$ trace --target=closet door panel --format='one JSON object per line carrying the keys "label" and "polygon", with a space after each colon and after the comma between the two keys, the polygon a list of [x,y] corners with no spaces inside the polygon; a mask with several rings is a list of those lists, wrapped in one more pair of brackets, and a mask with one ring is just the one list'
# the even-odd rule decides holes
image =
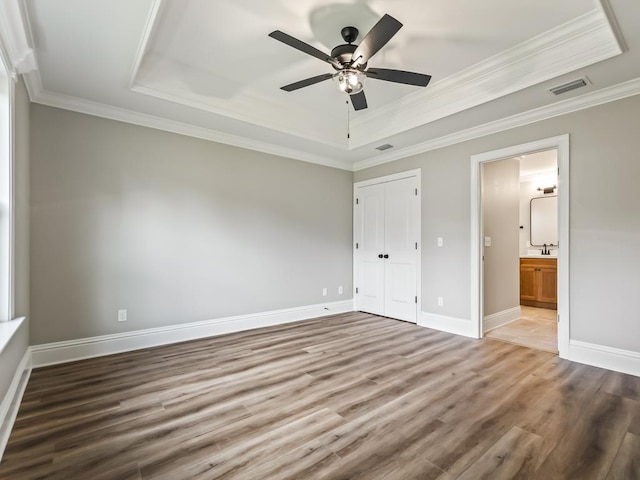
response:
{"label": "closet door panel", "polygon": [[389,256],[385,260],[385,316],[391,317],[413,322],[417,321],[416,287],[417,283],[417,245],[419,220],[418,215],[418,198],[416,194],[416,179],[414,177],[390,182],[385,184],[385,228],[384,235],[385,255]]}
{"label": "closet door panel", "polygon": [[359,247],[355,250],[356,260],[357,306],[357,310],[380,315],[384,315],[384,258],[379,258],[384,252],[385,211],[384,213],[385,198],[384,185],[380,184],[358,188],[357,194],[358,204],[356,210],[356,226],[355,237]]}

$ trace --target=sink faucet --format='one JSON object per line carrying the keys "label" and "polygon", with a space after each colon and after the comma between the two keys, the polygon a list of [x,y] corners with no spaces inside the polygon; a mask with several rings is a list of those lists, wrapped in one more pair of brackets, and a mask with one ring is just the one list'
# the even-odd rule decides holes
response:
{"label": "sink faucet", "polygon": [[550,255],[550,252],[547,248],[547,243],[543,244],[543,249],[541,250],[541,254],[544,255]]}

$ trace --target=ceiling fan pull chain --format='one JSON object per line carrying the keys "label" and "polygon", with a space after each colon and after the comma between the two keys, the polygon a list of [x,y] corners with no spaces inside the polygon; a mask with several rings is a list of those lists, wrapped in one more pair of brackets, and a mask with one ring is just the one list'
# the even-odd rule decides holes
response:
{"label": "ceiling fan pull chain", "polygon": [[349,102],[350,101],[346,100],[347,118],[347,139],[350,139],[350,115]]}

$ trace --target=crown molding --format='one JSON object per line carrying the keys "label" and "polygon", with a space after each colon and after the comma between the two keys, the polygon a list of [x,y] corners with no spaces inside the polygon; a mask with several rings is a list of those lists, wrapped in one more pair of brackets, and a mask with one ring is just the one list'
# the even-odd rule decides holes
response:
{"label": "crown molding", "polygon": [[564,24],[543,33],[497,55],[402,98],[397,102],[377,108],[354,120],[351,127],[350,149],[355,149],[476,106],[620,54],[622,50],[608,20],[603,8],[597,8]]}
{"label": "crown molding", "polygon": [[337,148],[347,149],[347,141],[332,129],[339,119],[316,115],[295,105],[284,105],[273,96],[262,94],[255,91],[245,91],[232,102],[210,98],[205,100],[194,97],[192,92],[175,85],[152,84],[153,82],[145,81],[143,68],[144,58],[148,54],[150,45],[163,8],[163,0],[154,0],[151,5],[135,57],[129,79],[129,89],[134,92],[163,100],[267,128]]}
{"label": "crown molding", "polygon": [[158,16],[159,16],[163,4],[163,0],[153,0],[149,12],[136,53],[129,78],[129,88],[131,89],[135,84],[135,80],[142,63],[145,54],[147,49],[147,46],[153,34]]}
{"label": "crown molding", "polygon": [[[31,101],[42,104],[202,139],[293,159],[350,171],[360,170],[502,131],[631,96],[640,93],[640,78],[579,96],[447,135],[405,148],[383,153],[375,157],[353,163],[347,160],[342,161],[303,151],[188,124],[104,104],[47,91],[43,87],[38,69],[23,74]],[[511,57],[516,60],[524,53],[520,50],[533,41],[539,50],[544,44],[549,50],[564,38],[565,42],[575,47],[577,38],[589,37],[588,31],[597,33],[596,38],[606,38],[607,45],[600,45],[592,38],[590,44],[583,44],[584,53],[596,59],[596,53],[603,55],[622,50],[602,9],[591,12],[550,32],[544,34],[488,60],[494,62],[495,69],[487,74],[494,75],[502,68],[500,58]],[[430,90],[442,95],[442,80],[426,90],[403,98],[394,108],[412,110],[415,96]],[[151,35],[155,19],[162,7],[163,0],[155,0],[149,14],[145,36]],[[474,81],[484,81],[483,78],[473,78],[475,66],[461,73],[466,75],[468,84]],[[147,40],[143,37],[140,44],[137,59],[141,60]],[[24,32],[28,40],[32,38],[27,17]],[[421,108],[427,111],[432,107],[423,99]],[[132,82],[139,65],[135,63],[132,73]],[[365,117],[378,114],[383,108],[368,113]],[[6,46],[0,37],[0,54]],[[565,38],[570,30],[576,38]],[[394,115],[389,115],[384,121],[393,121]],[[349,149],[354,148],[353,132]],[[15,5],[19,5],[19,0],[8,0]],[[456,81],[464,83],[463,78],[458,75]],[[373,140],[377,141],[385,136],[380,134]],[[553,33],[551,41],[545,37]],[[451,77],[445,80],[449,82],[455,81]],[[353,122],[362,122],[361,117]],[[406,121],[402,131],[407,129]],[[615,45],[610,44],[613,38]]]}
{"label": "crown molding", "polygon": [[598,90],[576,97],[531,110],[437,138],[418,144],[372,158],[354,163],[353,170],[357,171],[398,160],[422,153],[430,151],[526,125],[621,99],[640,94],[640,77],[632,80]]}
{"label": "crown molding", "polygon": [[37,69],[37,65],[34,53],[28,41],[30,37],[24,19],[20,0],[5,0],[0,3],[0,39],[2,55],[7,68],[10,72],[13,78],[18,74],[26,73]]}
{"label": "crown molding", "polygon": [[50,106],[161,130],[284,157],[350,171],[357,171],[395,161],[415,155],[522,126],[640,94],[640,78],[635,79],[552,104],[447,135],[355,163],[340,161],[304,152],[192,125],[72,97],[43,91],[40,85],[40,78],[37,71],[25,75],[26,85],[32,102]]}
{"label": "crown molding", "polygon": [[269,96],[250,90],[244,91],[233,103],[223,100],[194,98],[192,93],[177,85],[158,83],[144,77],[143,60],[148,53],[162,8],[162,0],[155,0],[152,5],[138,49],[130,79],[130,89],[135,92],[249,123],[337,148],[355,149],[454,114],[612,57],[623,52],[603,5],[591,11],[440,81],[432,83],[428,89],[420,89],[392,103],[364,112],[351,122],[350,140],[342,141],[333,129],[336,122],[324,116],[311,115],[305,110],[289,105],[285,109],[277,96]]}
{"label": "crown molding", "polygon": [[336,148],[347,150],[347,142],[336,140],[343,137],[344,133],[340,136],[334,134],[338,132],[327,132],[327,126],[335,125],[339,122],[330,122],[328,118],[314,115],[302,110],[292,113],[292,107],[284,108],[282,104],[269,98],[262,98],[254,94],[247,94],[240,97],[232,104],[221,102],[214,106],[199,100],[189,98],[189,94],[180,91],[174,92],[165,91],[138,83],[131,88],[133,92],[161,99],[184,106],[201,110],[273,130],[278,132],[312,141]]}
{"label": "crown molding", "polygon": [[264,153],[340,169],[351,171],[353,165],[349,162],[345,162],[273,144],[193,125],[175,121],[148,114],[133,111],[100,103],[56,93],[45,91],[38,87],[39,77],[36,71],[24,77],[27,81],[27,88],[32,102],[36,103],[141,126],[170,132]]}

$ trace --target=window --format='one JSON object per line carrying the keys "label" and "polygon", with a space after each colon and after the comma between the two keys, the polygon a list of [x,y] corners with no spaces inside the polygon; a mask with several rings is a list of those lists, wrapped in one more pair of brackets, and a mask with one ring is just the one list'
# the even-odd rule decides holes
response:
{"label": "window", "polygon": [[5,322],[12,319],[12,255],[12,225],[13,221],[12,202],[12,179],[13,173],[12,169],[13,149],[12,133],[13,97],[13,82],[3,62],[0,61],[0,322]]}

